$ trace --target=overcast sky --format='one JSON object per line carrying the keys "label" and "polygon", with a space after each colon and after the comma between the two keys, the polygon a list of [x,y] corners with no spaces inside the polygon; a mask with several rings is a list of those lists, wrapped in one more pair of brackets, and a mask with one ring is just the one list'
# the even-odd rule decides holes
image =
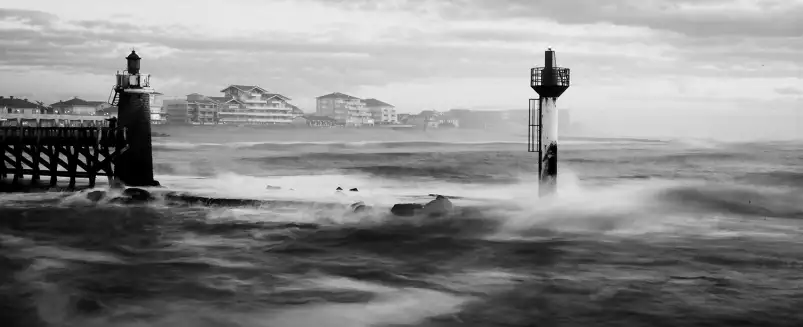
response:
{"label": "overcast sky", "polygon": [[208,0],[145,0],[122,2],[103,0],[0,0],[0,93],[25,96],[50,103],[73,96],[102,101],[109,96],[115,70],[124,69],[124,58],[133,46],[143,58],[142,71],[152,74],[152,85],[167,95],[182,95],[197,92],[216,97],[227,84],[253,84],[291,97],[304,111],[314,111],[314,97],[336,91],[364,98],[374,97],[397,106],[400,111],[441,110],[458,107],[526,108],[528,98],[537,96],[529,86],[529,68],[543,63],[543,51],[551,45],[557,52],[558,65],[572,68],[573,86],[558,100],[561,108],[571,108],[574,119],[606,131],[617,131],[624,135],[653,135],[802,138],[803,129],[803,0],[438,0]]}

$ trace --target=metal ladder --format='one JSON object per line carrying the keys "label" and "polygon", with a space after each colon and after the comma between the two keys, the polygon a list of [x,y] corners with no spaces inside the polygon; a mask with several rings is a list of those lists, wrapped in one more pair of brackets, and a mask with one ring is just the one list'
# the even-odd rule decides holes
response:
{"label": "metal ladder", "polygon": [[[119,98],[119,94],[116,90],[114,86],[113,86],[110,94],[109,99],[111,99],[108,103],[113,106],[115,106],[118,104]],[[112,95],[113,92],[113,97]]]}
{"label": "metal ladder", "polygon": [[538,171],[540,175],[542,168],[542,157],[541,134],[541,124],[542,116],[539,104],[541,99],[529,99],[528,122],[528,147],[527,151],[532,153],[533,152],[537,153],[538,167]]}

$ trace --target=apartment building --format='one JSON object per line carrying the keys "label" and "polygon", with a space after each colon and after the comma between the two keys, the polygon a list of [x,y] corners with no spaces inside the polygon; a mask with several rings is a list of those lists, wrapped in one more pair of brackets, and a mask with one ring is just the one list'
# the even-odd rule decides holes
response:
{"label": "apartment building", "polygon": [[210,98],[198,93],[186,95],[186,99],[166,99],[162,101],[162,112],[165,114],[164,121],[170,124],[216,124],[218,120],[218,111],[219,103]]}
{"label": "apartment building", "polygon": [[162,93],[157,92],[150,95],[149,99],[150,117],[152,124],[161,124],[165,123],[165,113],[163,110],[163,106],[164,98]]}
{"label": "apartment building", "polygon": [[56,114],[85,115],[95,115],[100,110],[110,107],[111,105],[105,101],[88,101],[75,97],[72,99],[58,102],[50,105],[50,106]]}
{"label": "apartment building", "polygon": [[293,116],[293,118],[300,117],[304,116],[304,114],[303,110],[302,110],[296,106],[288,103],[287,105],[291,108],[291,113]]}
{"label": "apartment building", "polygon": [[373,98],[369,98],[364,100],[366,108],[371,112],[374,122],[380,124],[398,124],[399,120],[394,106]]}
{"label": "apartment building", "polygon": [[374,119],[372,114],[367,108],[365,103],[362,99],[338,92],[321,96],[316,98],[316,115],[330,117],[334,119],[340,124],[351,126],[374,125]]}
{"label": "apartment building", "polygon": [[47,113],[47,108],[40,104],[29,102],[28,99],[20,99],[13,96],[8,97],[0,96],[0,113],[17,114],[17,113],[24,114],[42,114]]}
{"label": "apartment building", "polygon": [[222,97],[213,97],[212,99],[220,103],[220,108],[218,114],[220,123],[229,124],[261,125],[278,124],[290,124],[296,115],[293,112],[293,106],[287,102],[292,99],[280,94],[270,92],[258,86],[240,85],[231,85],[220,91],[225,95]]}

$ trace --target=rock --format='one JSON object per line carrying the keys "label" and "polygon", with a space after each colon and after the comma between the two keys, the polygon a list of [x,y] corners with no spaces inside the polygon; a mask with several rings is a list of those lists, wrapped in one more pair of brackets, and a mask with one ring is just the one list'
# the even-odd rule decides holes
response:
{"label": "rock", "polygon": [[416,214],[417,210],[420,210],[424,208],[424,206],[420,204],[410,203],[402,203],[400,204],[395,204],[391,209],[391,213],[398,216],[412,216]]}
{"label": "rock", "polygon": [[447,198],[443,196],[439,195],[433,200],[426,204],[421,212],[421,213],[432,216],[433,215],[443,215],[448,214],[452,212],[454,208],[452,202]]}
{"label": "rock", "polygon": [[132,200],[137,201],[147,201],[155,199],[148,191],[138,188],[131,187],[133,188],[128,188],[124,190],[122,194]]}
{"label": "rock", "polygon": [[92,191],[86,194],[87,199],[93,202],[97,202],[101,200],[106,196],[106,192],[101,190],[96,190],[98,191]]}
{"label": "rock", "polygon": [[337,191],[341,191],[344,190],[340,187],[337,187],[336,190]]}
{"label": "rock", "polygon": [[358,192],[358,189],[356,188],[352,188],[348,191],[357,192]]}

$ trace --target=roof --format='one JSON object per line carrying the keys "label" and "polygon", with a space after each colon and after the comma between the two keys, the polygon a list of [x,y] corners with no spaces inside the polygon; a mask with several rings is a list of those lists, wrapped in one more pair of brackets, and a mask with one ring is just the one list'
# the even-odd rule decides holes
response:
{"label": "roof", "polygon": [[36,108],[43,109],[46,107],[27,101],[27,99],[10,98],[6,97],[0,97],[0,107],[19,108],[29,108],[33,109]]}
{"label": "roof", "polygon": [[229,89],[231,88],[235,88],[242,91],[247,92],[254,90],[261,91],[261,93],[268,93],[268,91],[258,86],[244,85],[229,85],[229,86],[220,91],[220,92],[224,92]]}
{"label": "roof", "polygon": [[327,116],[308,115],[305,116],[301,116],[304,118],[308,120],[331,121],[336,121],[335,119]]}
{"label": "roof", "polygon": [[234,98],[228,97],[215,97],[218,98],[223,98],[223,99],[219,101],[218,100],[214,100],[217,101],[220,103],[231,103],[231,102],[239,104],[243,104],[244,103]]}
{"label": "roof", "polygon": [[316,99],[330,98],[339,99],[349,99],[347,100],[356,99],[360,99],[343,93],[338,92],[334,92],[323,96],[317,97]]}
{"label": "roof", "polygon": [[290,98],[280,94],[271,93],[267,93],[264,95],[266,95],[268,99],[275,97],[279,97],[286,101],[288,100],[292,100]]}
{"label": "roof", "polygon": [[376,99],[371,98],[363,100],[368,107],[378,107],[387,106],[394,107],[394,106]]}
{"label": "roof", "polygon": [[202,99],[198,100],[187,100],[188,103],[197,103],[212,104],[216,104],[219,102],[209,99]]}
{"label": "roof", "polygon": [[138,56],[134,50],[132,50],[131,54],[129,54],[126,58],[126,59],[131,60],[138,60],[142,58]]}
{"label": "roof", "polygon": [[79,106],[97,106],[91,102],[75,97],[74,98],[66,101],[60,101],[50,105],[53,107],[58,107]]}
{"label": "roof", "polygon": [[288,103],[286,105],[291,108],[293,113],[299,113],[303,114],[303,110],[302,110],[296,106],[292,104]]}
{"label": "roof", "polygon": [[225,97],[207,97],[210,99],[221,103],[228,102],[228,101],[233,99],[234,98],[227,96],[223,96]]}

